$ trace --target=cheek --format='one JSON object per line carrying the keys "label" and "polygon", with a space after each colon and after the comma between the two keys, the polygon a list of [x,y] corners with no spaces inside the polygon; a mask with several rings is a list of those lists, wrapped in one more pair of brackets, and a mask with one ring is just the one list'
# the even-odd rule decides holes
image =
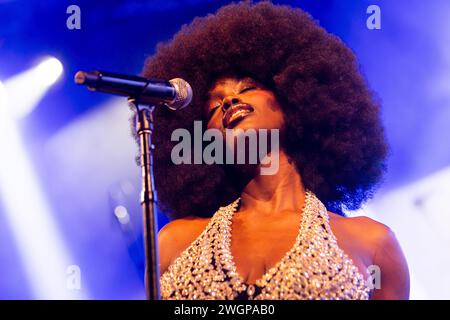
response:
{"label": "cheek", "polygon": [[219,129],[221,130],[223,125],[222,124],[222,114],[219,112],[217,112],[207,123],[207,129]]}
{"label": "cheek", "polygon": [[264,106],[264,110],[261,110],[260,118],[262,122],[264,122],[267,126],[267,128],[275,128],[282,129],[285,123],[284,119],[284,115],[281,107],[273,96],[269,96],[265,101]]}
{"label": "cheek", "polygon": [[265,127],[269,129],[279,129],[281,130],[284,126],[284,118],[282,113],[280,112],[274,112],[269,115],[271,116],[267,116],[265,122],[266,122],[266,126]]}

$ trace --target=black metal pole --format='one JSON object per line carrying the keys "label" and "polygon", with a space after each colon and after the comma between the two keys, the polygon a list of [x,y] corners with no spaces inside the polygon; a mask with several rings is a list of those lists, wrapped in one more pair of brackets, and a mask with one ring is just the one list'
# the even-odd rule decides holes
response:
{"label": "black metal pole", "polygon": [[152,113],[155,107],[153,106],[141,106],[134,98],[130,98],[128,102],[136,108],[136,127],[140,142],[140,155],[141,153],[140,163],[142,170],[142,179],[141,204],[143,212],[144,238],[146,264],[145,275],[145,281],[147,296],[149,300],[160,300],[159,270],[159,260],[157,240],[157,218],[155,214],[155,196],[153,176],[153,158],[152,156],[153,146],[151,142],[151,137],[153,129],[153,122]]}

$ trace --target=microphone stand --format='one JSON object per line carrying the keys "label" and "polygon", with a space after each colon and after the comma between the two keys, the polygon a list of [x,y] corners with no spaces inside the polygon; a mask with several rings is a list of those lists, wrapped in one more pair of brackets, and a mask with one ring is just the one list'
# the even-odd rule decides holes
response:
{"label": "microphone stand", "polygon": [[153,159],[152,154],[154,147],[151,142],[151,138],[153,130],[153,118],[152,113],[156,106],[141,105],[136,98],[129,97],[128,104],[136,109],[136,129],[140,142],[140,163],[142,170],[142,180],[141,203],[143,214],[145,259],[146,263],[145,274],[145,286],[148,300],[160,300],[159,269],[159,259],[157,241],[157,217],[155,214],[155,198],[156,192],[154,187],[153,172]]}

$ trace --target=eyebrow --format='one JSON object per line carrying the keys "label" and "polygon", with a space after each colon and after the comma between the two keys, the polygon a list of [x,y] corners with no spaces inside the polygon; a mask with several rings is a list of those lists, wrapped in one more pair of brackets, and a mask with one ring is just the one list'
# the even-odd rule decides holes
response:
{"label": "eyebrow", "polygon": [[[258,84],[254,79],[247,77],[245,78],[239,79],[237,83],[237,86],[248,85],[258,85]],[[216,98],[220,98],[221,96],[221,91],[217,92],[219,93],[215,92],[211,94],[210,92],[209,97],[211,99]],[[220,85],[223,85],[227,83],[226,81],[220,81],[219,83],[218,81],[215,87],[215,88]]]}
{"label": "eyebrow", "polygon": [[239,81],[239,83],[248,84],[257,84],[256,80],[246,77],[248,78],[244,78]]}

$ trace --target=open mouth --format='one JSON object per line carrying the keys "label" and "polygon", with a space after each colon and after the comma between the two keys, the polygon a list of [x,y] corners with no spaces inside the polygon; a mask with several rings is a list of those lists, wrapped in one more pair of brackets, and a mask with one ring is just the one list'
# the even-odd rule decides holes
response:
{"label": "open mouth", "polygon": [[248,115],[254,111],[253,107],[247,104],[238,104],[231,106],[224,115],[222,121],[224,128],[230,128],[234,127],[234,126]]}

